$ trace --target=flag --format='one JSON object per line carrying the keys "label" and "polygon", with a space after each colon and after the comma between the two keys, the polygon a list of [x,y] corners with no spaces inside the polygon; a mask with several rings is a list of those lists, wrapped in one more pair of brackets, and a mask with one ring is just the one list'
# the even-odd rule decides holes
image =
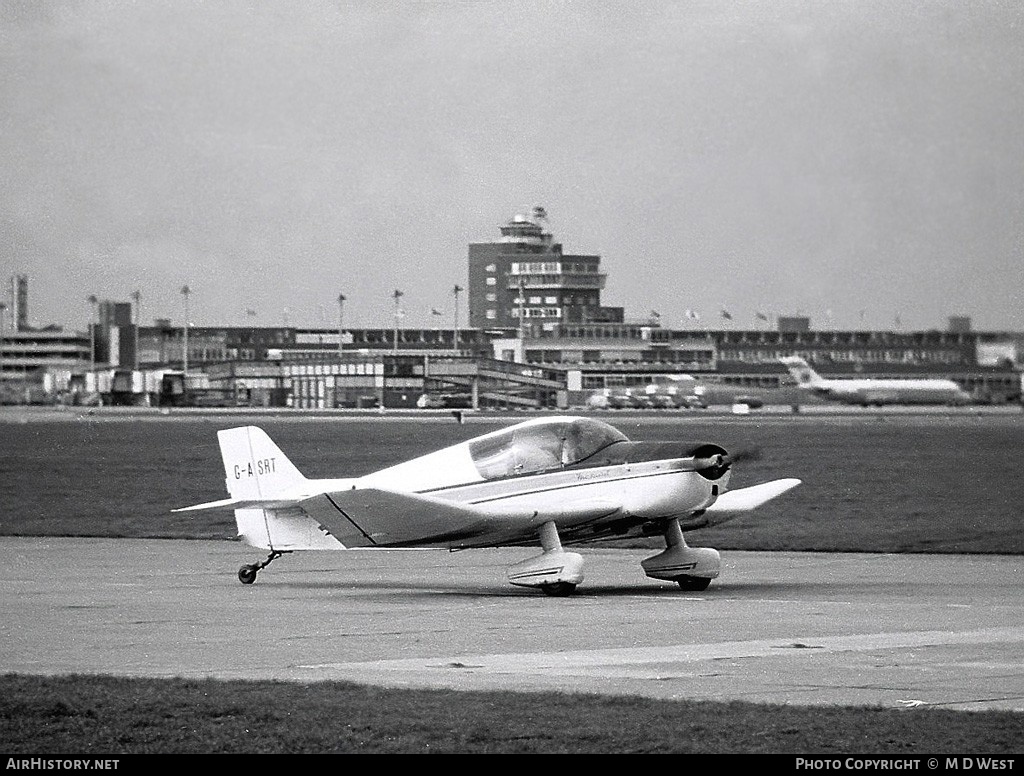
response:
{"label": "flag", "polygon": [[757,312],[756,314],[756,318],[763,321],[768,322],[769,320],[768,316],[765,314],[761,312]]}
{"label": "flag", "polygon": [[732,316],[727,310],[723,309],[721,313],[722,318],[728,320],[732,320]]}
{"label": "flag", "polygon": [[247,308],[245,312],[247,316],[252,317],[256,316],[257,314],[256,310],[251,308]]}
{"label": "flag", "polygon": [[394,299],[398,299],[404,295],[405,294],[401,291],[396,289],[393,294]]}
{"label": "flag", "polygon": [[652,310],[650,313],[651,318],[661,318],[660,314],[656,311]]}
{"label": "flag", "polygon": [[457,285],[455,285],[453,291],[454,294],[457,295],[464,290],[461,286]]}
{"label": "flag", "polygon": [[700,316],[696,311],[689,309],[685,310],[685,315],[688,319],[695,320],[699,320]]}
{"label": "flag", "polygon": [[439,316],[443,314],[442,312],[435,308],[431,308],[431,314],[437,316]]}

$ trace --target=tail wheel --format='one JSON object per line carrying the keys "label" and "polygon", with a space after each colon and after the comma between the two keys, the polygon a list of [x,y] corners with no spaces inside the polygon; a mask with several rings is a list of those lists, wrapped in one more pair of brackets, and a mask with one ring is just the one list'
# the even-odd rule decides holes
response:
{"label": "tail wheel", "polygon": [[576,590],[576,585],[568,582],[558,582],[540,586],[542,590],[546,595],[553,597],[565,597],[570,595]]}
{"label": "tail wheel", "polygon": [[676,578],[675,580],[681,589],[688,591],[702,591],[707,589],[711,582],[711,578],[688,576],[684,575]]}
{"label": "tail wheel", "polygon": [[239,569],[238,576],[239,581],[243,584],[252,584],[256,581],[257,573],[262,569],[268,566],[275,559],[285,554],[290,551],[272,550],[266,560],[256,564],[244,565]]}

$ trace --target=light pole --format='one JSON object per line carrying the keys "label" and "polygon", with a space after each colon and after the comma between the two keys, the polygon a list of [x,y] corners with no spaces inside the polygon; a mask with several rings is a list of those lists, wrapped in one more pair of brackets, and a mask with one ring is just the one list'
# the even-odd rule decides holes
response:
{"label": "light pole", "polygon": [[89,324],[90,338],[90,371],[94,376],[95,368],[95,351],[96,347],[95,338],[95,325],[98,315],[97,311],[98,299],[95,295],[91,295],[86,299],[93,307],[92,318]]}
{"label": "light pole", "polygon": [[520,346],[525,347],[522,341],[525,336],[525,288],[524,279],[520,276],[518,283],[518,287],[519,297],[518,301],[519,323],[519,332]]}
{"label": "light pole", "polygon": [[188,341],[189,319],[190,315],[189,306],[190,289],[188,285],[184,285],[181,289],[181,293],[184,299],[184,316],[183,339],[183,382],[187,393],[188,365]]}
{"label": "light pole", "polygon": [[141,292],[137,290],[132,293],[132,298],[135,303],[135,321],[134,344],[134,366],[135,372],[139,370],[140,363],[139,348],[139,327],[141,323]]}
{"label": "light pole", "polygon": [[453,290],[454,300],[453,336],[453,352],[457,354],[458,352],[458,335],[459,313],[459,293],[463,290],[459,285],[455,285]]}
{"label": "light pole", "polygon": [[0,301],[0,404],[2,404],[3,394],[3,356],[5,316],[6,304]]}
{"label": "light pole", "polygon": [[399,323],[401,315],[400,304],[399,300],[403,296],[403,292],[396,289],[393,295],[395,306],[394,316],[395,316],[394,332],[393,351],[396,355],[398,352],[398,345]]}
{"label": "light pole", "polygon": [[343,294],[339,294],[337,298],[338,304],[338,350],[339,362],[341,359],[343,348],[343,317],[344,303],[347,297]]}

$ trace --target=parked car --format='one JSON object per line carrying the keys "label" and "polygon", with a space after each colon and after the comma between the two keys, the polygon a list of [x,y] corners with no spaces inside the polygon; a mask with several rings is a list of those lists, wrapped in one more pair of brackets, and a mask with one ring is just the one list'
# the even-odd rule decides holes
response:
{"label": "parked car", "polygon": [[425,393],[418,397],[416,404],[417,408],[434,409],[440,409],[446,407],[443,396]]}
{"label": "parked car", "polygon": [[418,397],[416,404],[417,408],[430,409],[453,408],[472,408],[472,397],[467,394],[435,394],[425,393]]}
{"label": "parked car", "polygon": [[756,409],[764,406],[764,402],[761,397],[750,395],[740,395],[734,397],[733,404],[744,404],[751,409]]}
{"label": "parked car", "polygon": [[680,408],[689,409],[695,408],[704,409],[708,408],[708,403],[700,396],[692,394],[679,397],[678,405]]}

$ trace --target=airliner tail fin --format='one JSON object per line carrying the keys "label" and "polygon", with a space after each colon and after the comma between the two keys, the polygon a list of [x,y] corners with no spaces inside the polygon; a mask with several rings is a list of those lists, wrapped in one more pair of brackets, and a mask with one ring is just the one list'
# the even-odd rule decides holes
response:
{"label": "airliner tail fin", "polygon": [[823,382],[820,376],[808,363],[805,359],[797,356],[790,356],[779,359],[785,365],[800,387],[813,387]]}

